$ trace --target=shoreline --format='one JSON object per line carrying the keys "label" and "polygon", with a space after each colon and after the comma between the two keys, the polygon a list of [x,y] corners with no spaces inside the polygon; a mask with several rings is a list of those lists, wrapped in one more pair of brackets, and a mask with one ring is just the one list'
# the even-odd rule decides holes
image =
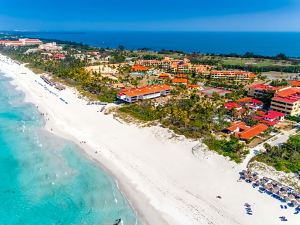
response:
{"label": "shoreline", "polygon": [[[150,204],[149,206],[149,200],[141,193],[136,191],[134,187],[127,184],[126,180],[124,178],[124,174],[116,168],[113,169],[109,167],[109,162],[104,159],[100,160],[92,156],[94,151],[92,147],[88,145],[83,145],[78,138],[75,137],[64,131],[60,130],[58,126],[54,124],[54,117],[49,115],[47,109],[44,108],[42,104],[36,104],[35,100],[30,94],[30,93],[21,88],[17,80],[11,76],[4,75],[12,79],[10,83],[18,90],[23,92],[25,96],[23,101],[32,104],[37,107],[38,112],[46,114],[49,118],[48,119],[43,116],[43,119],[45,123],[42,128],[50,133],[67,140],[72,142],[76,144],[81,151],[88,159],[93,161],[102,170],[110,177],[117,187],[122,195],[127,201],[143,225],[169,225]],[[2,56],[0,53],[0,58]],[[52,128],[55,127],[55,129]]]}
{"label": "shoreline", "polygon": [[[94,161],[106,172],[114,178],[121,191],[136,211],[140,219],[150,225],[189,225],[212,224],[216,225],[253,224],[281,224],[277,217],[283,213],[280,209],[279,202],[254,190],[247,184],[237,182],[239,171],[244,168],[212,152],[205,152],[200,149],[196,158],[191,151],[198,142],[185,139],[179,141],[170,138],[171,134],[165,129],[158,127],[139,128],[135,125],[117,122],[112,116],[100,113],[98,106],[87,106],[83,100],[78,98],[75,91],[70,88],[57,93],[69,102],[69,104],[62,103],[57,96],[52,95],[36,82],[40,78],[28,69],[16,64],[5,65],[0,54],[0,66],[10,71],[9,77],[13,78],[12,82],[17,88],[25,93],[25,101],[38,105],[38,110],[47,114],[51,121],[46,121],[45,128],[50,132],[74,142]],[[245,215],[243,205],[246,201],[253,205],[255,214],[251,217]],[[285,212],[290,218],[294,212],[290,210]],[[295,224],[296,220],[290,220],[285,224]],[[79,143],[86,140],[86,144]],[[222,199],[215,198],[222,195]]]}

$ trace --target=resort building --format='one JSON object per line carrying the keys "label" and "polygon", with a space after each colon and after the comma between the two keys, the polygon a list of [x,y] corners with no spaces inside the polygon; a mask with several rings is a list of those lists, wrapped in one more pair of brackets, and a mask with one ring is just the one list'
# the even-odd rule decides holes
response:
{"label": "resort building", "polygon": [[243,131],[238,134],[238,137],[242,140],[250,140],[255,137],[266,131],[268,128],[268,126],[262,123],[260,123],[256,125],[251,127],[250,128]]}
{"label": "resort building", "polygon": [[245,112],[245,110],[242,106],[235,102],[228,102],[224,104],[224,107],[228,110],[228,114],[231,116],[237,116],[239,118],[241,117],[243,112]]}
{"label": "resort building", "polygon": [[210,72],[210,77],[214,79],[219,79],[236,80],[248,80],[253,79],[255,78],[255,74],[250,72],[242,71],[219,71],[215,70]]}
{"label": "resort building", "polygon": [[242,109],[242,106],[235,102],[228,102],[224,104],[224,106],[227,110],[231,110],[235,109],[239,111],[240,110]]}
{"label": "resort building", "polygon": [[0,40],[0,45],[1,45],[16,47],[30,45],[37,45],[42,44],[42,41],[38,39],[34,39],[24,38],[25,39],[11,40]]}
{"label": "resort building", "polygon": [[171,78],[170,77],[170,75],[168,74],[163,73],[161,74],[160,74],[158,78],[162,80],[167,79]]}
{"label": "resort building", "polygon": [[266,113],[262,111],[257,111],[256,113],[257,115],[253,117],[253,119],[258,120],[270,126],[273,126],[284,120],[284,118],[285,114],[283,113],[272,110],[270,110]]}
{"label": "resort building", "polygon": [[263,102],[257,99],[249,97],[247,97],[237,100],[237,103],[245,107],[246,105],[249,109],[254,110],[261,109],[263,106]]}
{"label": "resort building", "polygon": [[61,51],[62,49],[62,47],[57,45],[56,42],[51,42],[53,43],[47,43],[39,45],[38,49],[46,51]]}
{"label": "resort building", "polygon": [[159,60],[138,60],[137,59],[136,64],[149,67],[158,67],[174,73],[189,73],[194,72],[198,74],[201,73],[207,73],[211,70],[211,66],[207,65],[195,65],[191,63],[189,59],[186,58],[182,59],[175,59],[168,57],[163,58],[165,59]]}
{"label": "resort building", "polygon": [[132,66],[131,69],[133,72],[145,72],[149,70],[149,68],[145,66],[136,64],[137,65]]}
{"label": "resort building", "polygon": [[137,59],[136,64],[145,66],[150,67],[157,67],[162,65],[162,61],[160,60],[138,60]]}
{"label": "resort building", "polygon": [[16,41],[4,41],[3,40],[2,45],[9,47],[16,47],[23,46],[23,43],[20,41],[14,40]]}
{"label": "resort building", "polygon": [[122,90],[118,93],[117,98],[128,103],[132,103],[137,101],[140,100],[150,99],[166,96],[169,94],[170,94],[171,87],[167,85],[161,84],[157,84],[155,85],[147,86],[139,88],[134,88]]}
{"label": "resort building", "polygon": [[42,44],[42,41],[38,39],[22,38],[24,39],[19,39],[20,43],[21,41],[23,45],[38,45]]}
{"label": "resort building", "polygon": [[300,87],[300,80],[292,80],[290,81],[289,82],[292,87]]}
{"label": "resort building", "polygon": [[290,87],[290,88],[279,91],[275,93],[275,95],[272,100],[271,105],[271,109],[289,115],[293,116],[296,115],[300,115],[300,89],[294,87]]}
{"label": "resort building", "polygon": [[200,90],[201,88],[202,87],[198,84],[187,84],[186,87],[190,89]]}
{"label": "resort building", "polygon": [[182,84],[187,85],[188,81],[188,79],[184,78],[174,78],[173,80],[172,78],[172,83],[175,84]]}
{"label": "resort building", "polygon": [[54,54],[53,57],[54,59],[58,59],[62,60],[65,59],[65,55],[63,54]]}
{"label": "resort building", "polygon": [[240,121],[235,121],[237,122],[232,122],[230,126],[230,127],[224,129],[223,132],[229,134],[234,134],[242,132],[249,129],[250,127],[245,124],[247,123]]}
{"label": "resort building", "polygon": [[268,126],[262,123],[260,123],[251,127],[246,125],[246,123],[241,121],[237,121],[231,123],[230,127],[224,129],[223,132],[227,134],[231,134],[236,136],[237,137],[242,140],[250,140],[255,137],[266,131],[268,128]]}
{"label": "resort building", "polygon": [[289,88],[288,86],[280,87],[275,87],[270,85],[262,84],[256,84],[248,86],[248,96],[256,98],[261,98],[267,94],[271,93],[273,94],[279,91],[284,90]]}

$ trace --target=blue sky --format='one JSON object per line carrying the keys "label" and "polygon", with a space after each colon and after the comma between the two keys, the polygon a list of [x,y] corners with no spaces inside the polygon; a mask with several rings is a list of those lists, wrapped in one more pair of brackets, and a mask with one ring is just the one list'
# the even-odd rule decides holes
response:
{"label": "blue sky", "polygon": [[181,1],[173,0],[153,0],[149,1],[137,0],[52,0],[45,1],[39,0],[9,0],[11,1],[0,0],[0,30],[32,30],[55,31],[120,30],[126,30],[191,31],[300,31],[300,0],[185,0]]}

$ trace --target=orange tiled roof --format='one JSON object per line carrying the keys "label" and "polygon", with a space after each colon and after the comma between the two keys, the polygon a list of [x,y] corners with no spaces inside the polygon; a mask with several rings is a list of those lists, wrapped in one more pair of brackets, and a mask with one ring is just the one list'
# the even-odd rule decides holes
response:
{"label": "orange tiled roof", "polygon": [[294,80],[290,81],[290,84],[294,87],[300,87],[300,80]]}
{"label": "orange tiled roof", "polygon": [[268,126],[264,124],[260,123],[240,133],[239,135],[241,139],[249,140],[258,135],[262,133],[268,129]]}
{"label": "orange tiled roof", "polygon": [[195,89],[200,88],[200,85],[198,84],[187,84],[187,87],[190,88],[194,89],[195,87]]}
{"label": "orange tiled roof", "polygon": [[256,113],[256,115],[260,116],[264,116],[266,113],[260,110],[258,110],[254,113]]}
{"label": "orange tiled roof", "polygon": [[276,96],[281,97],[287,97],[294,94],[300,93],[300,89],[294,87],[290,87],[292,88],[285,89],[281,91],[278,91],[276,94]]}
{"label": "orange tiled roof", "polygon": [[187,79],[183,78],[176,78],[172,79],[172,82],[175,83],[186,83],[189,81]]}
{"label": "orange tiled roof", "polygon": [[159,78],[169,78],[171,76],[168,74],[163,74],[163,73],[159,75]]}
{"label": "orange tiled roof", "polygon": [[141,65],[135,65],[130,68],[134,71],[147,71],[148,69],[149,68]]}
{"label": "orange tiled roof", "polygon": [[164,91],[169,90],[172,88],[168,85],[162,84],[157,84],[155,85],[147,86],[139,88],[135,88],[127,89],[120,91],[119,94],[120,95],[124,94],[131,97],[135,96],[139,96],[149,94]]}
{"label": "orange tiled roof", "polygon": [[241,130],[246,130],[250,128],[244,123],[246,122],[238,121],[236,122],[232,122],[230,127],[229,127],[226,129],[232,132],[233,132],[238,128]]}
{"label": "orange tiled roof", "polygon": [[242,98],[238,100],[237,101],[237,102],[242,103],[246,103],[251,101],[253,99],[250,97],[246,97]]}

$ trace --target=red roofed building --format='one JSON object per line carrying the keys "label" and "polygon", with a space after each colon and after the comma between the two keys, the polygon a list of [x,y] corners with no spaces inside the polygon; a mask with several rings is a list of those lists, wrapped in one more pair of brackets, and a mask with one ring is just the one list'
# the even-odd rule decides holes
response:
{"label": "red roofed building", "polygon": [[240,110],[242,109],[242,106],[235,102],[228,102],[224,104],[224,105],[227,110],[231,110],[235,108],[235,109]]}
{"label": "red roofed building", "polygon": [[230,127],[224,129],[223,132],[230,134],[232,134],[242,132],[250,128],[251,127],[247,126],[245,122],[239,121],[235,121],[237,122],[232,122],[230,126]]}
{"label": "red roofed building", "polygon": [[131,67],[131,70],[134,72],[145,72],[149,70],[149,68],[145,66],[139,65],[135,65]]}
{"label": "red roofed building", "polygon": [[300,115],[300,89],[293,87],[292,87],[276,92],[275,95],[272,100],[271,104],[271,108],[276,111],[279,112],[289,115],[293,116],[298,115]]}
{"label": "red roofed building", "polygon": [[272,85],[260,84],[256,84],[248,86],[248,96],[249,96],[257,98],[261,98],[269,92],[273,93],[290,88],[289,86],[278,87],[270,86]]}
{"label": "red roofed building", "polygon": [[53,57],[55,59],[65,59],[65,55],[63,54],[57,53],[59,54],[54,54]]}
{"label": "red roofed building", "polygon": [[198,84],[187,84],[187,86],[186,84],[187,88],[192,89],[199,89],[197,90],[201,89],[200,85]]}
{"label": "red roofed building", "polygon": [[294,87],[300,87],[300,80],[291,80],[290,83],[291,86]]}
{"label": "red roofed building", "polygon": [[161,79],[166,79],[170,78],[170,75],[168,74],[161,73],[163,74],[160,74],[158,78]]}
{"label": "red roofed building", "polygon": [[185,78],[174,78],[173,80],[172,78],[172,83],[177,84],[185,84],[185,86],[188,82],[189,81]]}
{"label": "red roofed building", "polygon": [[261,111],[260,110],[258,115],[253,117],[255,120],[259,120],[264,123],[268,125],[273,126],[275,125],[284,119],[285,114],[283,113],[272,110],[271,110],[267,112],[269,113],[265,113]]}
{"label": "red roofed building", "polygon": [[171,87],[167,85],[163,84],[157,84],[155,85],[147,86],[139,88],[134,88],[122,90],[118,93],[117,98],[120,100],[130,103],[137,102],[135,101],[141,100],[150,99],[168,95],[169,94],[170,94]]}
{"label": "red roofed building", "polygon": [[238,134],[239,138],[243,140],[250,140],[260,134],[264,132],[268,129],[268,126],[264,124],[260,123],[256,125],[247,129],[244,131]]}
{"label": "red roofed building", "polygon": [[263,106],[263,102],[257,99],[249,97],[247,97],[237,100],[237,104],[238,103],[243,106],[246,106],[253,110],[261,109]]}
{"label": "red roofed building", "polygon": [[[245,112],[245,108],[244,110],[243,107],[237,103],[235,102],[228,102],[224,104],[225,108],[228,110],[230,115],[232,116],[237,116],[239,118],[241,117],[243,112]],[[237,114],[235,115],[234,114],[234,109],[235,109]]]}

